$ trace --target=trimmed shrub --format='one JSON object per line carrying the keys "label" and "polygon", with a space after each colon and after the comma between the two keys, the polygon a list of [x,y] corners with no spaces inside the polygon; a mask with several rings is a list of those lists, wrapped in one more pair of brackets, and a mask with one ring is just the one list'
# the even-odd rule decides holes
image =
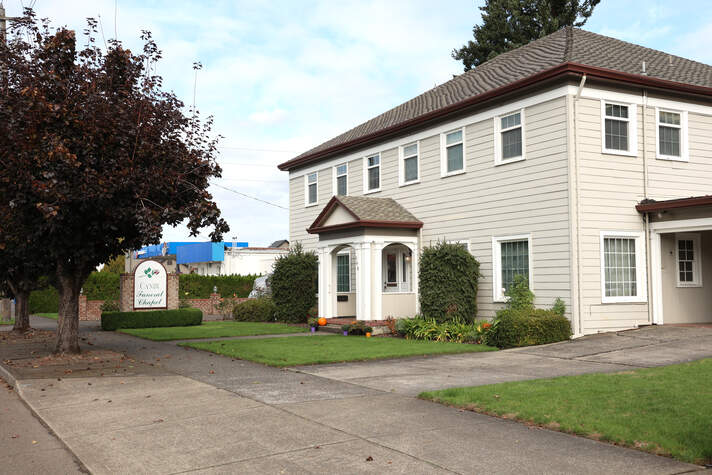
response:
{"label": "trimmed shrub", "polygon": [[83,294],[90,300],[119,300],[120,294],[120,275],[115,273],[107,272],[92,272],[87,279],[83,286]]}
{"label": "trimmed shrub", "polygon": [[179,277],[179,297],[182,299],[205,299],[210,298],[214,288],[217,287],[217,293],[226,298],[231,297],[246,298],[251,292],[256,275],[236,275],[214,276],[205,276],[194,274],[181,274]]}
{"label": "trimmed shrub", "polygon": [[570,323],[568,319],[552,310],[544,309],[504,309],[497,312],[497,317],[490,330],[485,337],[485,343],[502,348],[509,348],[545,344],[568,340],[572,333]]}
{"label": "trimmed shrub", "polygon": [[100,308],[100,309],[102,313],[107,312],[117,312],[120,310],[118,301],[114,300],[108,300],[103,302]]}
{"label": "trimmed shrub", "polygon": [[102,313],[101,318],[101,329],[111,331],[126,328],[143,328],[164,327],[183,326],[200,325],[202,321],[202,311],[198,309],[189,309],[165,310],[133,312],[110,312]]}
{"label": "trimmed shrub", "polygon": [[288,255],[279,257],[274,264],[270,284],[272,291],[272,299],[276,307],[276,318],[280,321],[292,323],[305,323],[309,317],[310,311],[315,305],[317,301],[317,291],[318,259],[315,253],[303,251],[301,244],[297,243],[290,251]]}
{"label": "trimmed shrub", "polygon": [[453,320],[460,320],[466,322],[474,322],[477,312],[476,299],[480,274],[479,269],[479,263],[462,245],[439,242],[436,246],[425,248],[420,258],[419,279],[419,290],[421,311],[424,317],[440,323]]}
{"label": "trimmed shrub", "polygon": [[265,297],[260,297],[262,298],[252,299],[235,305],[233,312],[233,316],[236,321],[251,322],[270,322],[275,320],[276,307],[271,298]]}

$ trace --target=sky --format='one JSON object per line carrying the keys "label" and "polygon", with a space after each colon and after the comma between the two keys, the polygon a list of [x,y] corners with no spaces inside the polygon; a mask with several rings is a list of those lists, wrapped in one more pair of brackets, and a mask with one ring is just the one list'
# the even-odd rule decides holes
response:
{"label": "sky", "polygon": [[[275,166],[461,73],[462,65],[450,57],[450,52],[472,38],[472,27],[482,19],[478,8],[484,1],[460,0],[273,0],[269,1],[33,0],[35,10],[40,18],[49,18],[54,26],[65,26],[82,32],[88,16],[100,19],[105,39],[116,38],[135,51],[141,48],[140,30],[150,30],[164,56],[156,70],[164,79],[164,87],[175,92],[188,106],[192,103],[194,87],[196,103],[203,116],[215,116],[214,132],[223,136],[217,159],[223,169],[222,178],[213,180],[210,190],[232,230],[225,237],[260,246],[288,237],[288,174]],[[603,0],[583,28],[712,65],[712,3],[708,0],[676,2],[669,0]],[[208,228],[197,237],[189,237],[186,227],[164,228],[165,241],[207,240]],[[3,0],[9,16],[18,15],[32,0]],[[191,65],[198,60],[203,66],[196,79]],[[251,199],[235,191],[278,205]]]}

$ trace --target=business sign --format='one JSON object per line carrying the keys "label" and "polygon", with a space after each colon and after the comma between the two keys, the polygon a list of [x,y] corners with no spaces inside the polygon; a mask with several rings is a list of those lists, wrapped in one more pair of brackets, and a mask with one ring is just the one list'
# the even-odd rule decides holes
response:
{"label": "business sign", "polygon": [[139,263],[134,272],[134,309],[163,309],[167,308],[167,274],[165,268],[161,263],[150,260]]}

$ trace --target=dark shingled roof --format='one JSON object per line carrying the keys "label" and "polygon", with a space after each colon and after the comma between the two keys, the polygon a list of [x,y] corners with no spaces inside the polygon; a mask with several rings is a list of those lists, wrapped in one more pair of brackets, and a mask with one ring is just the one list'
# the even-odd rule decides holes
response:
{"label": "dark shingled roof", "polygon": [[[571,27],[567,27],[514,50],[501,54],[477,67],[398,106],[280,165],[281,170],[303,164],[304,159],[379,132],[482,94],[503,87],[558,66],[570,63],[594,67],[682,84],[712,89],[712,66],[594,33]],[[646,74],[642,75],[642,61],[646,62]]]}
{"label": "dark shingled roof", "polygon": [[402,206],[394,200],[390,198],[381,198],[354,196],[348,196],[338,195],[337,199],[340,203],[354,214],[358,220],[363,221],[411,222],[418,222],[418,219]]}
{"label": "dark shingled roof", "polygon": [[[416,228],[422,227],[422,222],[392,198],[382,198],[336,195],[326,205],[307,231],[311,233],[316,233],[329,230],[368,226],[375,227]],[[336,225],[322,226],[322,224],[331,213],[333,209],[339,205],[344,207],[354,218],[353,222]]]}

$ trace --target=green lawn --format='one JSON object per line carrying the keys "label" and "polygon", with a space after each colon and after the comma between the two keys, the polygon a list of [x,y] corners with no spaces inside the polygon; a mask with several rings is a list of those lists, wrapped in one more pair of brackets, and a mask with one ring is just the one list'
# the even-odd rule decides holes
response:
{"label": "green lawn", "polygon": [[0,319],[0,325],[14,325],[14,320],[4,320]]}
{"label": "green lawn", "polygon": [[263,335],[307,332],[307,328],[303,327],[274,323],[248,322],[222,321],[208,321],[200,325],[176,327],[144,328],[136,329],[122,329],[117,331],[155,341],[162,341],[184,339],[190,339]]}
{"label": "green lawn", "polygon": [[181,345],[212,352],[234,358],[253,361],[279,367],[314,364],[427,355],[488,351],[493,351],[497,349],[481,345],[477,345],[408,340],[397,338],[367,338],[360,336],[315,335],[306,337],[279,338],[186,343]]}
{"label": "green lawn", "polygon": [[58,319],[58,313],[35,313],[33,315],[56,320]]}
{"label": "green lawn", "polygon": [[596,374],[452,389],[422,393],[420,397],[471,410],[490,413],[542,425],[550,428],[624,445],[694,463],[712,463],[712,358],[691,363],[611,374]]}

